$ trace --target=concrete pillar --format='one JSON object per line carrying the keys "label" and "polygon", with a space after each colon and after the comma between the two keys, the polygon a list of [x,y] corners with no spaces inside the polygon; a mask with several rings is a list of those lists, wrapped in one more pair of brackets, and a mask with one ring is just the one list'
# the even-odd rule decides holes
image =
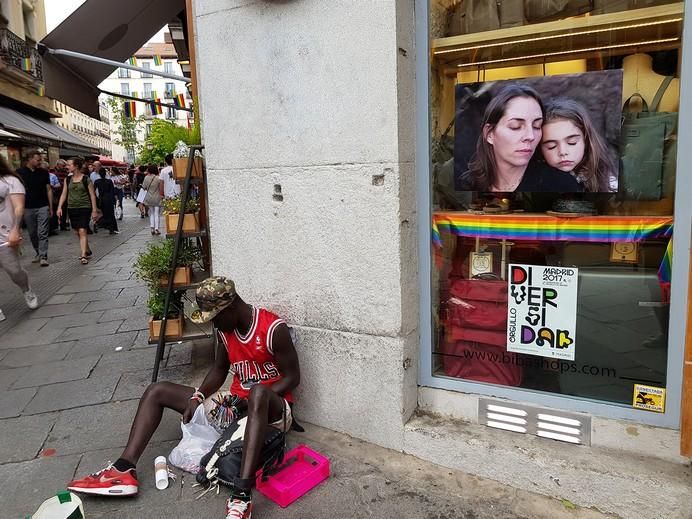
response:
{"label": "concrete pillar", "polygon": [[414,33],[412,0],[336,0],[328,3],[307,1],[195,0],[195,15],[201,115],[209,182],[210,221],[214,273],[232,276],[245,300],[269,308],[284,316],[295,329],[303,376],[296,408],[296,417],[398,450],[403,446],[403,424],[415,408],[418,352],[417,251],[414,164]]}

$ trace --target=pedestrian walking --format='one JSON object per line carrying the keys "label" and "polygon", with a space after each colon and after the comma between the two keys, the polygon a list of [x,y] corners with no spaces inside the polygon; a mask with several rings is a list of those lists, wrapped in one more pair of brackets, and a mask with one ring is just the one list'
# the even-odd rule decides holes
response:
{"label": "pedestrian walking", "polygon": [[120,210],[117,220],[122,220],[123,216],[123,207],[124,191],[125,187],[128,183],[128,179],[122,170],[113,168],[111,175],[111,179],[114,185],[115,191],[115,197],[117,206]]}
{"label": "pedestrian walking", "polygon": [[[137,170],[135,174],[135,181],[134,198],[136,199],[138,195],[143,183],[147,173],[147,166],[143,165],[139,165]],[[147,207],[142,203],[137,202],[137,206],[140,211],[140,216],[142,219],[149,215]]]}
{"label": "pedestrian walking", "polygon": [[80,250],[80,262],[84,265],[88,264],[92,252],[89,246],[87,233],[90,219],[96,219],[98,215],[94,186],[89,177],[89,171],[82,158],[75,157],[68,161],[68,169],[71,174],[66,180],[66,184],[58,204],[58,216],[60,217],[63,211],[63,206],[66,200],[69,207],[69,216],[72,229],[76,231],[79,238]]}
{"label": "pedestrian walking", "polygon": [[[55,173],[60,183],[60,190],[54,200],[59,200],[63,190],[65,189],[65,184],[68,176],[67,161],[60,159],[56,162]],[[67,202],[64,203],[62,216],[58,218],[60,230],[70,230],[68,212]]]}
{"label": "pedestrian walking", "polygon": [[173,198],[181,194],[181,190],[180,186],[174,179],[172,166],[173,160],[173,154],[168,154],[165,158],[166,166],[161,171],[159,175],[164,184],[164,198]]}
{"label": "pedestrian walking", "polygon": [[42,266],[48,266],[48,246],[49,224],[53,211],[53,205],[52,190],[48,171],[39,167],[41,160],[40,152],[32,149],[27,155],[25,166],[17,170],[23,180],[26,192],[24,218],[35,254],[34,263],[38,263]]}
{"label": "pedestrian walking", "polygon": [[[19,252],[19,247],[22,242],[21,223],[24,215],[25,205],[25,189],[22,181],[18,175],[12,171],[4,157],[0,154],[0,267],[8,274],[10,278],[23,292],[27,306],[32,309],[38,308],[38,298],[30,287],[28,273],[21,267]],[[5,316],[0,308],[0,321],[5,320]]]}
{"label": "pedestrian walking", "polygon": [[[57,175],[53,169],[49,169],[49,179],[51,187],[52,193],[52,198],[54,201],[58,200],[61,193],[61,186],[60,181]],[[49,236],[53,236],[58,234],[59,228],[59,223],[57,215],[53,210],[49,223]]]}
{"label": "pedestrian walking", "polygon": [[99,176],[94,185],[98,197],[97,199],[98,205],[102,213],[102,217],[99,222],[100,226],[108,230],[110,234],[119,234],[117,223],[115,216],[115,206],[116,200],[115,187],[112,179],[107,177],[105,169],[100,169]]}
{"label": "pedestrian walking", "polygon": [[159,235],[161,201],[163,196],[163,183],[159,176],[158,167],[151,163],[147,168],[147,174],[142,184],[142,188],[146,193],[143,204],[148,208],[149,212],[151,232],[152,235]]}

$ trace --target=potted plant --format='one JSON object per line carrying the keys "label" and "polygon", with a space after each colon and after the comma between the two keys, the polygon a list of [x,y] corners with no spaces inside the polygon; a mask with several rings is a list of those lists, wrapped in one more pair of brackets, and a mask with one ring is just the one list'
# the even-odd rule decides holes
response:
{"label": "potted plant", "polygon": [[[163,210],[165,218],[166,232],[169,235],[175,234],[178,224],[182,201],[180,195],[172,198],[163,199]],[[190,196],[186,202],[183,219],[183,232],[199,232],[200,228],[199,216],[198,214],[200,207],[199,199]]]}
{"label": "potted plant", "polygon": [[[147,303],[148,310],[151,317],[149,321],[149,329],[150,341],[155,341],[159,339],[161,331],[165,301],[165,293],[161,290],[156,290],[151,293]],[[169,340],[177,340],[183,338],[184,322],[182,307],[181,294],[175,294],[170,306],[167,318],[165,330],[165,338]]]}
{"label": "potted plant", "polygon": [[[160,333],[165,297],[162,287],[167,286],[169,270],[172,259],[174,243],[171,239],[156,243],[150,243],[144,251],[140,253],[134,265],[135,276],[146,284],[149,289],[148,309],[151,316],[149,324],[150,338],[155,341]],[[174,277],[174,283],[179,282],[180,285],[189,285],[192,281],[192,265],[201,259],[201,253],[197,247],[184,243],[179,250]],[[182,293],[176,293],[171,301],[166,328],[166,338],[173,339],[181,337],[184,324],[182,302]]]}
{"label": "potted plant", "polygon": [[[174,152],[173,165],[173,171],[174,179],[179,180],[184,180],[187,170],[189,158],[189,148],[184,142],[180,141],[177,144]],[[192,178],[201,178],[203,170],[203,157],[197,150],[194,157],[191,175]],[[199,139],[199,129],[192,131],[191,139]],[[198,142],[191,142],[194,144],[198,144]],[[196,121],[194,125],[198,125]]]}

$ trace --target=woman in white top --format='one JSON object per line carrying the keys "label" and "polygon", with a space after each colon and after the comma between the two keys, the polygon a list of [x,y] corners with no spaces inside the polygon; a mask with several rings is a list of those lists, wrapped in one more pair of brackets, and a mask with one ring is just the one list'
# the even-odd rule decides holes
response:
{"label": "woman in white top", "polygon": [[[18,249],[22,242],[21,223],[23,218],[25,199],[25,188],[19,176],[13,172],[2,155],[0,155],[0,267],[7,272],[10,278],[23,292],[27,306],[32,309],[38,308],[38,298],[31,289],[27,272],[21,266]],[[6,320],[2,310],[0,310],[0,321]]]}
{"label": "woman in white top", "polygon": [[148,207],[150,220],[151,235],[160,235],[160,211],[164,185],[159,176],[158,166],[150,163],[147,168],[147,174],[142,184],[142,188],[146,193],[143,204]]}

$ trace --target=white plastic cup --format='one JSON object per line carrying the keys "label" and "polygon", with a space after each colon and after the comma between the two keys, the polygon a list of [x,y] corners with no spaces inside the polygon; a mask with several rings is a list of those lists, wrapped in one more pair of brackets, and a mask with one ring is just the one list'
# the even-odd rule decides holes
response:
{"label": "white plastic cup", "polygon": [[168,474],[167,461],[165,456],[157,456],[154,461],[155,469],[155,480],[157,490],[162,490],[167,488],[169,483]]}

